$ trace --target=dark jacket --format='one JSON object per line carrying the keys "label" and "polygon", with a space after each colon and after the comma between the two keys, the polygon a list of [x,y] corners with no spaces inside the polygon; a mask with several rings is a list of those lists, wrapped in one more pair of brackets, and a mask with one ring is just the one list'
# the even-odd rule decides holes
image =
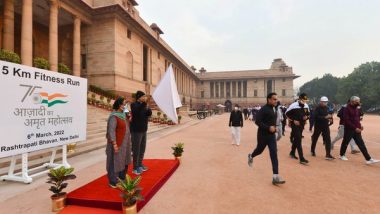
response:
{"label": "dark jacket", "polygon": [[314,125],[320,127],[328,127],[329,125],[330,120],[325,118],[328,114],[328,109],[327,107],[317,106],[314,111],[313,113],[314,121]]}
{"label": "dark jacket", "polygon": [[241,126],[242,128],[243,126],[243,121],[242,112],[240,110],[236,111],[233,110],[230,115],[229,124],[230,127],[231,125],[235,127]]}
{"label": "dark jacket", "polygon": [[258,130],[258,135],[273,135],[276,133],[271,133],[269,130],[270,126],[272,126],[276,127],[276,122],[277,112],[276,108],[267,104],[261,108],[257,114],[255,124],[259,127]]}
{"label": "dark jacket", "polygon": [[148,128],[148,117],[152,115],[152,112],[150,108],[148,108],[146,103],[135,102],[131,104],[131,109],[132,119],[130,125],[130,131],[133,132],[146,132]]}
{"label": "dark jacket", "polygon": [[354,130],[357,128],[361,129],[360,116],[360,111],[357,107],[350,104],[347,104],[347,107],[344,109],[343,113],[343,117],[345,130],[347,129]]}
{"label": "dark jacket", "polygon": [[306,116],[308,120],[310,115],[308,104],[301,105],[298,101],[290,105],[286,112],[286,117],[292,121],[294,121],[295,120],[300,122],[300,123],[303,128],[306,122],[303,118],[305,116]]}

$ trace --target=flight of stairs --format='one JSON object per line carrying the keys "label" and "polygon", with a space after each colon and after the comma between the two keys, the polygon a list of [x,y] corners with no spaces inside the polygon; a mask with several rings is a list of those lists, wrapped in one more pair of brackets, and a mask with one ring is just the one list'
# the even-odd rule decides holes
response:
{"label": "flight of stairs", "polygon": [[[75,152],[71,153],[68,153],[68,158],[92,151],[99,149],[105,148],[106,144],[106,135],[107,121],[110,111],[95,107],[91,105],[87,105],[87,140],[83,142],[78,142],[75,149]],[[52,148],[29,153],[29,168],[33,168],[41,165],[41,164],[49,162],[51,155]],[[11,157],[5,158],[0,158],[0,175],[7,174],[10,163]],[[151,123],[149,123],[148,128],[148,134],[159,131],[164,129],[171,128],[167,125],[162,125]],[[62,158],[62,150],[58,149],[55,162],[60,162]],[[16,166],[16,170],[20,172],[21,166],[21,155],[19,155]],[[186,121],[185,117],[182,121]]]}

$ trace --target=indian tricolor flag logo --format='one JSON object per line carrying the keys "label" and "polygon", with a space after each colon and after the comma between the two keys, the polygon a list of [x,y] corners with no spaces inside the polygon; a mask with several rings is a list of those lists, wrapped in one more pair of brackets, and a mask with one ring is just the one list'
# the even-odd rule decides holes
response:
{"label": "indian tricolor flag logo", "polygon": [[57,104],[64,104],[68,102],[64,99],[68,96],[60,93],[54,93],[49,95],[47,92],[41,92],[39,93],[34,94],[33,98],[33,102],[36,104],[45,104],[49,107],[53,106]]}

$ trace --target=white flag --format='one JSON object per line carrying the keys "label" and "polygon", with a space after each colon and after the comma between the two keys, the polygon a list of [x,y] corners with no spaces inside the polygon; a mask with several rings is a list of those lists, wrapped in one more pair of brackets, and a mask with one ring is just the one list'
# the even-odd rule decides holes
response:
{"label": "white flag", "polygon": [[153,93],[152,97],[158,106],[167,116],[169,118],[175,123],[178,123],[178,118],[177,114],[176,109],[182,106],[179,95],[178,94],[176,83],[172,66],[172,64],[170,64],[164,76],[161,80]]}

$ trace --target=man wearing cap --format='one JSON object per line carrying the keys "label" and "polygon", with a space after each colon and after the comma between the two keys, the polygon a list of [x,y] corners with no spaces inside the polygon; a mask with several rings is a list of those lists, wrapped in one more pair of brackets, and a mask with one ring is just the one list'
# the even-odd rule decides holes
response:
{"label": "man wearing cap", "polygon": [[348,144],[352,137],[359,148],[366,160],[366,164],[371,164],[380,162],[379,160],[372,159],[370,155],[369,155],[361,134],[363,130],[363,127],[360,122],[360,110],[357,108],[360,104],[360,98],[356,96],[352,96],[350,99],[350,102],[344,110],[343,114],[344,122],[344,136],[342,144],[340,150],[340,159],[346,161],[348,160],[345,154]]}
{"label": "man wearing cap", "polygon": [[133,161],[133,173],[137,175],[141,174],[143,171],[147,171],[149,169],[141,163],[143,159],[146,147],[146,142],[148,123],[148,119],[152,114],[151,110],[147,104],[147,97],[143,91],[137,91],[135,95],[136,101],[131,104],[131,111],[132,117],[130,127],[132,145]]}
{"label": "man wearing cap", "polygon": [[306,94],[305,93],[301,93],[298,100],[290,105],[286,112],[286,115],[289,121],[292,130],[291,137],[292,149],[291,147],[290,157],[294,159],[298,159],[295,154],[296,149],[297,149],[299,156],[299,160],[301,164],[307,164],[309,161],[305,159],[303,154],[302,147],[302,133],[306,122],[309,118],[310,114],[309,112],[309,108],[307,104],[308,98]]}
{"label": "man wearing cap", "polygon": [[315,151],[316,145],[319,137],[322,132],[322,135],[326,151],[326,154],[325,159],[327,160],[331,160],[335,159],[331,154],[331,144],[330,131],[329,127],[332,123],[332,114],[329,114],[328,107],[327,108],[328,99],[326,96],[322,96],[319,105],[315,108],[314,113],[314,131],[312,137],[311,154],[312,156],[316,156]]}

